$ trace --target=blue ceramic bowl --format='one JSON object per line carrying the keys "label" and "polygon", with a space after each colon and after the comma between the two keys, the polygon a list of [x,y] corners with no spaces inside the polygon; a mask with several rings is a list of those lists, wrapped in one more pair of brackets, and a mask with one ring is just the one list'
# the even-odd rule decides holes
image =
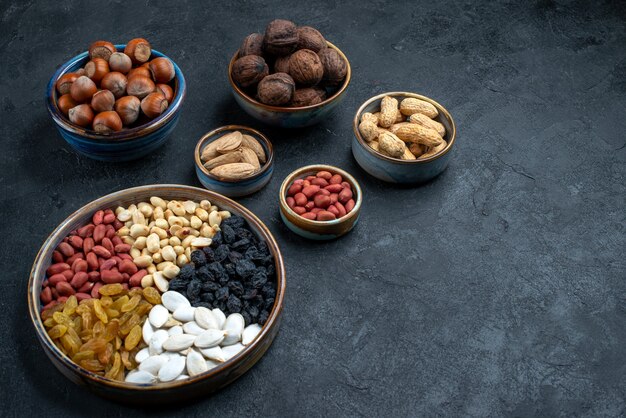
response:
{"label": "blue ceramic bowl", "polygon": [[[194,154],[196,173],[199,180],[205,188],[230,197],[239,197],[252,194],[264,187],[270,180],[274,170],[274,151],[271,143],[262,133],[249,127],[236,125],[228,125],[216,129],[204,135],[198,142],[195,149]],[[262,146],[265,152],[267,160],[258,172],[252,176],[241,180],[232,180],[217,177],[211,174],[204,166],[200,157],[205,146],[211,142],[232,131],[239,131],[243,134],[249,135],[255,138]]]}
{"label": "blue ceramic bowl", "polygon": [[[351,231],[356,225],[358,221],[363,198],[362,191],[357,181],[349,173],[336,167],[328,165],[310,165],[298,169],[294,171],[286,177],[281,186],[279,194],[280,212],[281,217],[286,226],[295,233],[305,238],[313,240],[330,240],[335,239]],[[320,171],[328,171],[334,174],[340,174],[346,182],[350,183],[355,203],[355,205],[352,211],[341,218],[330,221],[315,221],[304,218],[299,215],[290,208],[286,201],[287,191],[291,184],[297,179],[303,178],[315,174]]]}
{"label": "blue ceramic bowl", "polygon": [[[355,116],[353,123],[354,137],[352,141],[352,153],[358,164],[367,172],[377,178],[386,182],[402,184],[416,184],[425,182],[434,178],[446,169],[452,154],[452,149],[455,143],[456,131],[455,123],[447,110],[437,102],[427,97],[412,93],[404,92],[391,92],[378,95],[368,100],[360,107]],[[417,98],[433,104],[437,109],[439,114],[436,120],[444,125],[446,132],[444,138],[447,142],[446,146],[440,153],[424,159],[410,160],[402,160],[386,156],[376,151],[366,144],[359,131],[358,127],[362,114],[366,112],[374,113],[380,111],[380,102],[384,96],[392,96],[400,101],[407,97]]]}
{"label": "blue ceramic bowl", "polygon": [[228,69],[228,75],[234,98],[246,113],[258,120],[267,124],[284,128],[299,128],[312,125],[318,123],[331,114],[344,98],[346,90],[351,80],[351,68],[348,60],[341,50],[329,42],[327,42],[328,47],[336,50],[346,63],[347,67],[347,71],[345,79],[335,92],[323,102],[315,105],[300,107],[283,107],[266,105],[247,95],[237,84],[232,77],[232,68],[234,63],[238,57],[238,52],[236,52],[230,62]]}
{"label": "blue ceramic bowl", "polygon": [[[84,52],[65,63],[56,71],[47,86],[47,104],[48,110],[59,131],[68,144],[79,153],[95,160],[114,162],[134,160],[145,156],[164,144],[175,127],[178,121],[180,108],[186,93],[186,85],[184,77],[179,67],[172,61],[175,69],[174,90],[174,98],[164,113],[158,117],[143,125],[111,133],[100,133],[72,124],[57,106],[58,93],[55,87],[56,81],[64,74],[74,72],[85,65],[89,61],[88,52]],[[163,53],[153,50],[151,58],[166,57]],[[123,52],[125,45],[115,45],[118,51]]]}

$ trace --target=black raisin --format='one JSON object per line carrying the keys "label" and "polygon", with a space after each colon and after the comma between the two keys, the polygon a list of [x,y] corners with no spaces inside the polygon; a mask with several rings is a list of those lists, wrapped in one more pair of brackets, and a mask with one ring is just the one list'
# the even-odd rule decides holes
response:
{"label": "black raisin", "polygon": [[257,320],[260,313],[259,309],[257,307],[253,306],[249,306],[246,310],[249,314],[251,318],[255,321]]}
{"label": "black raisin", "polygon": [[241,297],[244,291],[244,288],[241,282],[234,280],[236,281],[231,281],[227,284],[229,288],[231,293],[238,297]]}
{"label": "black raisin", "polygon": [[189,281],[181,278],[177,277],[175,278],[169,282],[169,290],[176,291],[184,294],[186,291]]}
{"label": "black raisin", "polygon": [[268,298],[267,298],[264,303],[264,308],[267,310],[271,310],[274,304],[274,298],[272,297]]}
{"label": "black raisin", "polygon": [[196,250],[191,253],[191,261],[195,266],[197,268],[204,266],[207,262],[206,257],[204,252],[200,250]]}
{"label": "black raisin", "polygon": [[216,248],[223,244],[223,236],[221,231],[216,232],[212,238],[211,248]]}
{"label": "black raisin", "polygon": [[246,238],[244,238],[235,242],[230,245],[231,248],[237,250],[245,250],[250,244],[250,240]]}
{"label": "black raisin", "polygon": [[213,293],[209,291],[207,291],[203,288],[204,293],[201,293],[200,298],[202,301],[207,302],[211,302],[216,299],[215,298]]}
{"label": "black raisin", "polygon": [[220,226],[222,234],[224,238],[224,242],[228,244],[233,243],[236,239],[236,235],[234,230],[230,226],[221,224]]}
{"label": "black raisin", "polygon": [[246,326],[252,323],[253,323],[253,321],[249,313],[245,311],[242,311],[241,314],[243,316],[245,323]]}
{"label": "black raisin", "polygon": [[236,273],[235,266],[233,263],[226,263],[224,266],[224,268],[229,277],[235,277]]}
{"label": "black raisin", "polygon": [[189,283],[186,291],[188,299],[193,300],[198,299],[201,291],[202,289],[202,282],[199,280],[195,279],[189,282]]}
{"label": "black raisin", "polygon": [[224,260],[229,256],[230,250],[227,245],[223,244],[216,248],[214,252],[214,262],[220,262]]}
{"label": "black raisin", "polygon": [[271,254],[270,253],[267,243],[263,241],[262,241],[257,244],[257,248],[261,254],[266,256]]}
{"label": "black raisin", "polygon": [[256,246],[251,246],[246,250],[245,254],[245,258],[249,259],[256,262],[257,261],[261,261],[266,256],[260,252]]}
{"label": "black raisin", "polygon": [[[256,268],[255,264],[249,260],[243,259],[236,263],[236,272],[238,276],[244,279],[251,276],[251,275],[255,274]],[[258,286],[253,286],[256,287]]]}
{"label": "black raisin", "polygon": [[216,300],[221,301],[225,301],[228,299],[229,295],[229,291],[228,287],[225,286],[220,288],[215,292],[215,296]]}
{"label": "black raisin", "polygon": [[258,323],[261,325],[265,325],[269,317],[269,315],[268,311],[264,310],[259,314]]}
{"label": "black raisin", "polygon": [[214,258],[215,255],[214,250],[211,246],[208,246],[203,248],[203,251],[205,254],[206,259],[208,263],[215,261]]}
{"label": "black raisin", "polygon": [[226,313],[226,303],[223,301],[215,301],[217,302],[214,306],[222,311]]}
{"label": "black raisin", "polygon": [[209,273],[213,275],[215,281],[222,281],[223,277],[227,277],[225,278],[228,279],[228,276],[223,265],[218,262],[213,262],[207,266]]}
{"label": "black raisin", "polygon": [[257,295],[257,289],[246,289],[244,293],[243,294],[242,298],[246,300],[254,299]]}
{"label": "black raisin", "polygon": [[240,252],[236,251],[231,251],[228,256],[228,260],[229,260],[233,263],[235,263],[241,259],[243,258],[243,256]]}
{"label": "black raisin", "polygon": [[206,266],[202,266],[196,270],[195,277],[199,280],[203,281],[204,282],[214,280],[214,276],[213,275]]}
{"label": "black raisin", "polygon": [[259,289],[260,288],[268,281],[267,276],[265,273],[258,271],[252,276],[251,283],[252,287]]}
{"label": "black raisin", "polygon": [[188,281],[192,279],[195,270],[193,265],[191,264],[186,264],[181,268],[179,274],[175,277],[184,281]]}
{"label": "black raisin", "polygon": [[202,286],[202,290],[205,292],[214,292],[220,288],[220,286],[218,283],[211,281],[206,281],[208,282],[204,282]]}
{"label": "black raisin", "polygon": [[228,310],[232,313],[237,313],[241,311],[242,305],[240,299],[235,296],[231,294],[228,299],[228,300],[226,304]]}
{"label": "black raisin", "polygon": [[261,290],[261,294],[266,298],[271,298],[275,297],[276,291],[273,284],[274,283],[268,282],[262,286]]}
{"label": "black raisin", "polygon": [[238,215],[231,215],[230,217],[222,221],[221,226],[227,225],[228,226],[232,228],[238,228],[242,227],[245,223],[245,222],[244,218]]}
{"label": "black raisin", "polygon": [[271,264],[267,265],[267,275],[268,277],[272,277],[274,276],[276,272],[275,267],[273,261]]}
{"label": "black raisin", "polygon": [[261,307],[264,303],[264,299],[261,295],[257,295],[257,296],[250,300],[251,305],[254,306]]}

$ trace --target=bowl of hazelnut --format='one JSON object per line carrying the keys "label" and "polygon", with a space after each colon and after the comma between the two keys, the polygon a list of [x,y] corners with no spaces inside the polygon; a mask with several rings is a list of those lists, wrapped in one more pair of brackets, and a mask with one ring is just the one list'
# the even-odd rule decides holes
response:
{"label": "bowl of hazelnut", "polygon": [[152,48],[148,40],[136,38],[123,45],[115,45],[106,41],[96,41],[84,52],[65,63],[55,73],[47,86],[47,104],[48,110],[59,131],[68,144],[79,153],[93,159],[104,161],[127,161],[140,158],[152,152],[165,142],[178,122],[180,108],[186,94],[186,83],[180,68],[168,57]]}
{"label": "bowl of hazelnut", "polygon": [[456,127],[453,119],[448,110],[432,98],[409,92],[387,92],[368,99],[356,112],[353,122],[354,137],[352,141],[352,153],[358,164],[371,175],[386,182],[402,184],[415,184],[427,182],[442,173],[447,167],[451,157],[456,137]]}
{"label": "bowl of hazelnut", "polygon": [[318,30],[308,26],[296,26],[293,22],[278,19],[269,23],[264,33],[252,33],[245,38],[241,46],[231,59],[228,70],[228,75],[235,100],[248,114],[260,121],[271,125],[288,128],[297,128],[316,124],[332,113],[342,100],[351,79],[351,68],[346,56],[334,45],[326,40]]}

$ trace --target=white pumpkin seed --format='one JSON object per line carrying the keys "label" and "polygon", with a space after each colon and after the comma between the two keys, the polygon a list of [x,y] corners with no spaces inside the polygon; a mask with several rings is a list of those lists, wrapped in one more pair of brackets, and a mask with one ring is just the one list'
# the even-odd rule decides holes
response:
{"label": "white pumpkin seed", "polygon": [[177,309],[182,306],[191,306],[190,302],[185,296],[178,292],[174,291],[167,291],[161,295],[161,301],[164,306],[171,312],[173,312]]}
{"label": "white pumpkin seed", "polygon": [[245,346],[249,345],[259,334],[262,328],[259,324],[251,324],[244,329],[242,335],[242,344]]}
{"label": "white pumpkin seed", "polygon": [[185,380],[189,378],[189,376],[185,374],[182,374],[176,378],[175,381]]}
{"label": "white pumpkin seed", "polygon": [[155,355],[163,353],[163,345],[164,341],[168,339],[169,335],[167,331],[162,329],[155,331],[149,343],[149,351],[150,355]]}
{"label": "white pumpkin seed", "polygon": [[170,336],[163,344],[163,349],[170,351],[180,351],[185,349],[193,345],[196,338],[196,336],[187,334],[183,334],[179,335]]}
{"label": "white pumpkin seed", "polygon": [[149,384],[154,383],[157,381],[156,377],[152,374],[146,371],[138,370],[133,370],[126,376],[125,381],[129,383],[145,384]]}
{"label": "white pumpkin seed", "polygon": [[202,334],[205,330],[205,329],[199,326],[195,321],[190,321],[192,322],[188,322],[183,325],[183,329],[185,333],[193,335],[198,335]]}
{"label": "white pumpkin seed", "polygon": [[194,350],[190,352],[187,356],[186,362],[187,370],[190,376],[194,376],[198,375],[207,371],[208,369],[206,362],[201,354]]}
{"label": "white pumpkin seed", "polygon": [[159,370],[158,377],[161,382],[168,382],[174,380],[182,373],[185,368],[186,364],[186,358],[180,355],[176,355],[170,357],[169,361]]}
{"label": "white pumpkin seed", "polygon": [[202,348],[206,348],[215,346],[221,344],[225,337],[226,331],[220,330],[210,329],[205,331],[196,337],[194,344],[197,347]]}
{"label": "white pumpkin seed", "polygon": [[215,347],[203,348],[199,350],[204,356],[206,359],[214,361],[220,363],[225,361],[225,358],[222,352],[222,351],[221,347],[217,346],[213,346]]}
{"label": "white pumpkin seed", "polygon": [[142,362],[138,367],[139,370],[147,372],[155,376],[157,375],[162,366],[166,364],[168,360],[169,360],[167,356],[161,355],[155,355],[149,357]]}
{"label": "white pumpkin seed", "polygon": [[150,311],[148,319],[149,318],[150,323],[156,328],[159,328],[163,326],[168,319],[169,313],[167,309],[162,305],[155,305]]}
{"label": "white pumpkin seed", "polygon": [[168,331],[168,333],[170,336],[175,335],[179,335],[184,333],[183,329],[184,328],[179,325],[175,325],[177,326],[171,327]]}
{"label": "white pumpkin seed", "polygon": [[206,365],[208,370],[210,370],[214,368],[219,366],[222,363],[218,363],[214,361],[210,360],[206,360]]}
{"label": "white pumpkin seed", "polygon": [[199,326],[205,329],[220,329],[218,322],[215,316],[212,311],[207,308],[203,307],[197,307],[194,314],[195,321]]}
{"label": "white pumpkin seed", "polygon": [[176,326],[182,326],[182,322],[179,321],[175,319],[174,318],[172,314],[169,314],[168,319],[162,327],[163,328],[170,328]]}
{"label": "white pumpkin seed", "polygon": [[169,281],[164,277],[162,272],[158,271],[157,271],[152,274],[154,283],[158,290],[164,293],[168,291],[169,287]]}
{"label": "white pumpkin seed", "polygon": [[227,334],[221,344],[223,346],[235,344],[241,341],[242,333],[245,325],[245,321],[242,315],[238,313],[233,313],[227,317],[224,325],[223,329],[227,331]]}
{"label": "white pumpkin seed", "polygon": [[196,308],[189,306],[180,306],[174,311],[173,316],[176,319],[180,321],[185,322],[193,321],[194,319],[195,310]]}
{"label": "white pumpkin seed", "polygon": [[150,356],[150,353],[148,347],[142,348],[144,349],[139,350],[135,356],[135,361],[139,364],[141,363]]}
{"label": "white pumpkin seed", "polygon": [[242,344],[238,343],[229,346],[223,347],[222,348],[222,352],[226,361],[227,361],[236,355],[240,352],[245,348]]}
{"label": "white pumpkin seed", "polygon": [[224,313],[218,308],[213,308],[212,312],[216,320],[218,325],[218,329],[222,329],[226,320],[226,317]]}
{"label": "white pumpkin seed", "polygon": [[144,321],[144,323],[142,329],[142,335],[143,341],[147,344],[149,344],[151,338],[155,331],[151,324],[149,320],[148,321]]}

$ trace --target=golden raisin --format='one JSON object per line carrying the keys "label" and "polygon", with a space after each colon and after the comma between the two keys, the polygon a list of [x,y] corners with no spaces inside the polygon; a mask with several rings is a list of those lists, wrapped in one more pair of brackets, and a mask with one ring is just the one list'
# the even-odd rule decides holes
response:
{"label": "golden raisin", "polygon": [[145,287],[142,292],[145,299],[145,300],[154,305],[160,304],[161,302],[161,297],[159,291],[153,287]]}
{"label": "golden raisin", "polygon": [[96,299],[95,301],[94,299],[94,307],[93,305],[95,315],[99,318],[101,322],[105,324],[108,323],[108,318],[106,312],[105,313],[102,303],[101,305],[101,301]]}
{"label": "golden raisin", "polygon": [[103,286],[99,289],[99,293],[104,296],[111,296],[120,294],[123,290],[123,288],[122,284],[118,283],[113,283],[115,284],[107,284]]}
{"label": "golden raisin", "polygon": [[63,336],[66,332],[68,328],[64,325],[59,324],[52,327],[48,332],[49,337],[53,339],[57,339]]}

